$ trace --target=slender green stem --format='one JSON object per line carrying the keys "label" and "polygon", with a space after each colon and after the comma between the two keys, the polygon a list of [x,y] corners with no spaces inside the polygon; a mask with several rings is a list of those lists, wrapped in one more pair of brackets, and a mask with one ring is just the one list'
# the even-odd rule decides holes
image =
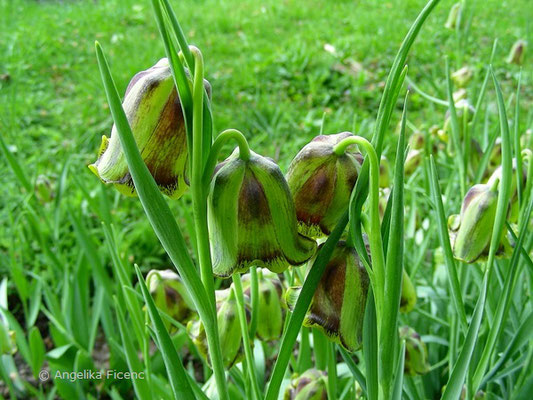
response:
{"label": "slender green stem", "polygon": [[251,383],[252,391],[254,398],[258,400],[262,398],[259,390],[257,378],[255,370],[255,362],[253,356],[245,310],[244,297],[240,273],[232,274],[232,278],[235,289],[238,308],[238,312],[242,335],[243,339],[244,349],[247,367],[248,377]]}
{"label": "slender green stem", "polygon": [[251,338],[254,338],[256,333],[257,325],[259,298],[258,277],[257,268],[255,265],[250,268],[250,291],[251,311],[251,315],[250,328],[249,330]]}
{"label": "slender green stem", "polygon": [[372,259],[372,268],[374,276],[374,282],[377,287],[374,288],[374,293],[377,298],[376,304],[377,316],[381,315],[383,300],[385,265],[384,255],[379,214],[379,162],[376,151],[370,142],[364,138],[359,136],[353,136],[345,139],[338,143],[333,150],[336,155],[342,155],[350,145],[359,145],[368,155],[370,166],[370,233],[369,231],[370,248]]}
{"label": "slender green stem", "polygon": [[228,398],[226,381],[217,324],[215,304],[215,293],[210,251],[207,218],[207,204],[202,179],[204,146],[210,146],[210,143],[203,143],[203,102],[204,88],[203,83],[204,67],[201,52],[196,48],[191,46],[191,51],[195,59],[193,87],[193,134],[191,188],[193,200],[193,209],[196,232],[198,256],[198,260],[200,267],[201,279],[208,297],[212,319],[209,323],[204,323],[211,361],[220,398],[224,400]]}
{"label": "slender green stem", "polygon": [[220,133],[212,144],[211,150],[203,171],[203,175],[202,180],[204,189],[208,187],[218,160],[219,154],[224,144],[226,144],[229,140],[233,140],[237,142],[239,149],[239,157],[246,162],[250,157],[250,151],[248,143],[244,135],[238,129],[227,129]]}
{"label": "slender green stem", "polygon": [[337,373],[336,352],[336,348],[334,343],[331,342],[327,343],[328,355],[328,363],[327,367],[328,371],[328,382],[327,386],[328,398],[333,399],[337,399]]}

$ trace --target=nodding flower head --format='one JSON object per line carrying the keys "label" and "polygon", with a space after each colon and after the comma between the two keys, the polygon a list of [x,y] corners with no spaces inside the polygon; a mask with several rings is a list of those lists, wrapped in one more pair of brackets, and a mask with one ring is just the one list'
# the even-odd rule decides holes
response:
{"label": "nodding flower head", "polygon": [[[340,344],[349,351],[355,351],[361,347],[362,331],[369,281],[367,272],[355,249],[349,246],[343,241],[339,241],[317,287],[304,322],[305,326],[320,328],[331,340]],[[292,310],[302,287],[293,287],[288,289],[286,296],[287,306]]]}
{"label": "nodding flower head", "polygon": [[208,221],[214,274],[221,277],[226,277],[236,272],[246,272],[252,264],[267,268],[276,273],[281,273],[290,265],[300,265],[312,257],[316,250],[316,242],[298,233],[295,209],[287,183],[280,169],[272,160],[251,152],[249,158],[245,160],[240,157],[237,148],[232,155],[218,166],[211,183],[208,199]]}
{"label": "nodding flower head", "polygon": [[[162,310],[172,318],[181,323],[186,322],[191,316],[195,314],[195,309],[194,304],[188,293],[187,289],[178,274],[171,270],[151,270],[146,277],[147,285],[157,307]],[[167,325],[167,329],[170,328],[170,324],[165,321]],[[172,328],[173,332],[176,329]]]}
{"label": "nodding flower head", "polygon": [[[188,186],[187,176],[188,156],[185,122],[178,96],[167,59],[165,58],[150,68],[134,75],[127,88],[123,103],[123,107],[141,156],[161,191],[173,199],[179,198],[186,190]],[[105,183],[112,184],[122,193],[134,197],[136,192],[120,142],[116,126],[113,125],[110,138],[103,136],[97,161],[88,167]],[[210,93],[210,85],[205,80],[206,90]]]}
{"label": "nodding flower head", "polygon": [[526,48],[527,44],[525,40],[519,39],[521,40],[518,40],[514,43],[506,60],[508,62],[506,63],[521,65],[523,62],[524,55]]}
{"label": "nodding flower head", "polygon": [[[467,263],[472,263],[487,256],[489,250],[496,213],[498,194],[498,185],[499,181],[495,181],[492,185],[487,185],[479,184],[472,187],[467,193],[463,201],[460,217],[449,218],[450,237],[453,239],[453,253],[455,258]],[[502,235],[498,256],[507,253],[508,249],[508,245],[505,235]]]}
{"label": "nodding flower head", "polygon": [[[237,310],[237,305],[235,292],[232,285],[230,288],[216,291],[216,300],[217,320],[218,334],[220,342],[224,367],[229,369],[237,362],[243,359],[242,335]],[[197,320],[188,322],[187,331],[193,342],[202,356],[211,366],[211,361],[209,357],[208,346],[204,325],[200,320]]]}
{"label": "nodding flower head", "polygon": [[420,335],[412,328],[407,326],[404,326],[399,329],[399,338],[405,340],[405,350],[404,373],[409,376],[422,375],[429,372],[428,353],[426,345],[421,339]]}
{"label": "nodding flower head", "polygon": [[293,379],[284,394],[283,400],[328,400],[327,391],[327,375],[324,371],[320,371],[315,369],[311,369],[306,371],[301,375]]}
{"label": "nodding flower head", "polygon": [[292,161],[287,175],[287,179],[295,204],[300,231],[305,235],[311,237],[320,237],[329,234],[347,208],[352,190],[358,177],[362,161],[362,155],[354,150],[349,148],[340,155],[335,153],[334,148],[339,142],[354,135],[348,132],[338,134],[317,136],[300,151]]}

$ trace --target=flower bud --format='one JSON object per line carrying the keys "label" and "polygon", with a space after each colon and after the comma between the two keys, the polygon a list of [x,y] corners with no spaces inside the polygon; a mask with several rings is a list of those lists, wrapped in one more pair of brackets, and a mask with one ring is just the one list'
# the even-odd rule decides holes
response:
{"label": "flower bud", "polygon": [[514,43],[506,60],[506,62],[511,64],[521,65],[523,61],[525,49],[526,49],[526,41],[521,39],[519,40],[518,40]]}
{"label": "flower bud", "polygon": [[[195,312],[194,304],[178,274],[171,270],[152,270],[147,274],[146,281],[147,285],[157,307],[161,310],[180,323],[185,323]],[[166,320],[167,330],[170,326]]]}
{"label": "flower bud", "polygon": [[414,286],[408,274],[403,270],[402,284],[401,291],[400,308],[400,312],[407,313],[413,310],[416,304],[417,298],[416,291]]}
{"label": "flower bud", "polygon": [[402,326],[399,331],[400,340],[405,340],[405,349],[404,372],[407,375],[412,376],[425,374],[429,372],[428,353],[426,345],[421,339],[420,335],[412,328],[407,326]]}
{"label": "flower bud", "polygon": [[[283,287],[278,275],[262,268],[257,270],[258,284],[258,308],[257,313],[259,317],[257,321],[256,333],[259,338],[264,341],[268,341],[277,340],[281,337],[283,329],[284,313],[284,309],[282,306],[282,301]],[[250,274],[242,275],[243,288],[245,289],[245,293],[249,296],[250,288]]]}
{"label": "flower bud", "polygon": [[15,337],[15,330],[8,330],[7,326],[0,322],[0,355],[11,355],[16,353],[17,347]]}
{"label": "flower bud", "polygon": [[445,28],[453,30],[456,29],[457,23],[459,20],[461,9],[461,3],[459,2],[454,4],[451,8],[449,12],[448,17],[445,23]]}
{"label": "flower bud", "polygon": [[467,98],[467,93],[465,89],[464,88],[460,88],[454,92],[453,93],[452,98],[453,96],[454,103],[456,103]]}
{"label": "flower bud", "polygon": [[[237,309],[237,304],[234,289],[235,288],[231,287],[226,290],[216,290],[216,303],[218,331],[224,367],[229,369],[243,358],[242,335]],[[201,321],[197,320],[188,322],[187,331],[193,342],[202,356],[211,366],[211,361],[208,355],[208,345],[204,326]]]}
{"label": "flower bud", "polygon": [[[450,236],[453,244],[453,253],[455,258],[467,263],[472,263],[488,254],[496,212],[498,193],[498,180],[492,186],[479,184],[472,187],[467,193],[463,201],[459,223],[456,219],[449,221],[451,232]],[[505,240],[505,236],[502,234],[502,243],[503,247],[499,252],[506,251]]]}
{"label": "flower bud", "polygon": [[324,371],[320,371],[315,369],[309,369],[300,376],[292,380],[290,385],[286,390],[284,394],[283,400],[328,400],[327,391],[327,375]]}
{"label": "flower bud", "polygon": [[[464,119],[465,117],[468,123],[472,120],[475,112],[475,108],[471,105],[468,99],[462,99],[454,103],[459,126],[459,135],[461,139],[464,136],[463,131]],[[447,111],[445,117],[445,121],[443,129],[445,134],[448,135],[449,132],[451,132],[451,117],[449,111]]]}
{"label": "flower bud", "polygon": [[406,176],[411,176],[421,163],[423,155],[423,150],[417,149],[411,149],[409,151],[405,161],[404,168],[404,172]]}
{"label": "flower bud", "polygon": [[454,83],[457,87],[462,88],[466,87],[467,85],[470,81],[473,75],[473,71],[470,67],[466,66],[461,68],[453,73],[452,72],[451,78]]}
{"label": "flower bud", "polygon": [[[510,206],[509,210],[508,217],[509,222],[516,223],[518,219],[519,208],[518,201],[517,175],[516,172],[516,159],[513,159],[512,168],[513,172],[511,178],[510,201]],[[490,186],[496,185],[497,181],[501,181],[502,175],[502,166],[500,165],[492,174],[486,184]],[[527,169],[523,167],[523,172],[521,175],[521,187],[526,188]]]}
{"label": "flower bud", "polygon": [[423,149],[425,144],[425,134],[420,131],[415,131],[417,132],[413,133],[409,139],[409,148],[412,149]]}
{"label": "flower bud", "polygon": [[[138,148],[144,161],[161,191],[173,199],[179,198],[186,190],[188,185],[186,174],[188,163],[187,141],[185,123],[178,96],[167,59],[165,58],[147,70],[140,72],[133,77],[126,90],[123,106],[125,112]],[[103,135],[97,161],[88,167],[105,183],[113,184],[121,193],[131,196],[135,196],[135,189],[120,142],[116,126],[113,125],[110,139]],[[208,93],[210,92],[209,84],[205,80]]]}
{"label": "flower bud", "polygon": [[271,160],[252,152],[246,161],[239,157],[239,152],[237,148],[233,154],[220,165],[211,183],[208,201],[208,219],[213,270],[215,276],[226,277],[236,272],[246,272],[252,264],[267,268],[276,273],[281,273],[290,265],[299,265],[311,258],[316,249],[316,242],[298,233],[296,214],[287,182],[278,166]]}
{"label": "flower bud", "polygon": [[349,148],[339,156],[333,151],[336,144],[353,135],[347,131],[339,134],[317,136],[301,150],[291,162],[287,176],[287,180],[294,200],[300,231],[305,236],[317,238],[330,233],[348,206],[351,192],[355,184],[359,173],[362,157],[359,153]]}
{"label": "flower bud", "polygon": [[35,185],[35,193],[39,201],[43,204],[50,203],[54,199],[55,195],[52,184],[46,175],[39,175],[36,180]]}
{"label": "flower bud", "polygon": [[[322,330],[329,339],[341,345],[349,351],[353,352],[361,347],[363,321],[369,283],[368,275],[355,249],[349,246],[343,241],[339,241],[327,265],[312,299],[308,312],[304,321],[304,325],[310,327],[316,327]],[[289,309],[293,309],[301,288],[297,287],[288,288],[286,299]]]}

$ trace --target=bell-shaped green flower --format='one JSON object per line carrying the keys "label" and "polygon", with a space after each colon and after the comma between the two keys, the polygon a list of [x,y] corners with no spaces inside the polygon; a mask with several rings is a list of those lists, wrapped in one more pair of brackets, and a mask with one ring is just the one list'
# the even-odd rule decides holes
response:
{"label": "bell-shaped green flower", "polygon": [[[258,306],[257,313],[259,317],[257,321],[256,333],[259,338],[264,341],[279,340],[283,332],[284,311],[282,299],[283,293],[283,286],[277,274],[271,272],[265,269],[257,269],[258,285]],[[250,298],[250,274],[242,275],[242,281],[245,294]]]}
{"label": "bell-shaped green flower", "polygon": [[[159,188],[165,194],[174,199],[178,198],[187,190],[188,182],[186,174],[188,165],[188,155],[185,122],[178,96],[167,59],[165,57],[152,67],[135,75],[130,82],[127,88],[123,103],[123,107],[141,155]],[[116,126],[113,125],[110,138],[103,136],[97,161],[88,167],[105,183],[112,184],[123,194],[132,196],[136,194],[134,186],[120,142]],[[210,88],[206,80],[206,86],[209,94]]]}
{"label": "bell-shaped green flower", "polygon": [[316,250],[316,242],[298,233],[295,209],[287,183],[280,169],[272,160],[251,152],[249,159],[245,160],[240,157],[237,148],[230,157],[220,164],[212,180],[208,200],[208,222],[214,275],[225,278],[236,272],[245,272],[253,264],[267,268],[276,273],[281,273],[290,265],[299,265],[310,259]]}
{"label": "bell-shaped green flower", "polygon": [[[485,257],[488,253],[496,214],[498,192],[497,188],[499,180],[490,185],[479,184],[472,187],[467,193],[463,201],[460,217],[458,218],[449,219],[450,237],[453,243],[453,253],[455,258],[467,263],[473,263],[481,257]],[[508,245],[504,235],[502,235],[500,250],[498,252],[499,255],[506,252]]]}
{"label": "bell-shaped green flower", "polygon": [[327,375],[324,371],[320,371],[315,369],[311,369],[306,371],[298,377],[292,380],[290,386],[287,387],[284,394],[283,400],[328,400],[327,391]]}
{"label": "bell-shaped green flower", "polygon": [[[341,345],[349,351],[353,352],[361,347],[362,341],[362,331],[369,281],[367,272],[355,249],[349,246],[343,241],[339,241],[323,274],[313,297],[308,311],[304,321],[304,325],[321,329],[329,339]],[[286,301],[289,308],[293,309],[299,294],[301,287],[292,287],[287,290]]]}
{"label": "bell-shaped green flower", "polygon": [[451,78],[456,86],[460,88],[463,88],[467,86],[467,85],[470,81],[473,75],[473,71],[470,67],[466,66],[464,67],[463,67],[451,74]]}
{"label": "bell-shaped green flower", "polygon": [[[227,289],[216,291],[216,302],[218,331],[224,367],[229,369],[237,362],[243,359],[242,337],[237,308],[236,296],[233,286]],[[200,320],[189,321],[187,327],[187,331],[193,342],[202,356],[211,366],[211,361],[208,355],[208,345],[204,325]]]}
{"label": "bell-shaped green flower", "polygon": [[405,340],[405,349],[404,372],[408,376],[422,375],[429,372],[428,353],[426,345],[421,339],[420,335],[412,328],[407,326],[404,326],[399,329],[399,335],[401,340]]}
{"label": "bell-shaped green flower", "polygon": [[[161,310],[180,323],[184,323],[195,314],[195,309],[194,304],[184,284],[178,274],[171,270],[152,270],[147,274],[146,281],[147,285],[157,307]],[[167,325],[167,329],[171,327],[168,321],[164,321]],[[176,332],[173,327],[171,332]]]}
{"label": "bell-shaped green flower", "polygon": [[416,304],[417,298],[416,291],[414,286],[408,274],[404,269],[403,273],[401,293],[400,306],[400,312],[407,313],[413,310]]}
{"label": "bell-shaped green flower", "polygon": [[524,62],[523,61],[525,50],[527,45],[525,40],[520,39],[515,42],[512,47],[506,60],[507,63],[520,65]]}
{"label": "bell-shaped green flower", "polygon": [[52,202],[55,196],[54,189],[50,180],[46,175],[39,175],[36,180],[35,185],[35,193],[37,198],[43,205]]}
{"label": "bell-shaped green flower", "polygon": [[361,154],[350,148],[338,156],[334,151],[335,145],[353,135],[347,131],[339,134],[317,136],[301,150],[291,162],[287,176],[287,180],[294,200],[300,231],[307,236],[317,238],[329,234],[347,208],[352,190],[356,182],[359,173],[362,160]]}

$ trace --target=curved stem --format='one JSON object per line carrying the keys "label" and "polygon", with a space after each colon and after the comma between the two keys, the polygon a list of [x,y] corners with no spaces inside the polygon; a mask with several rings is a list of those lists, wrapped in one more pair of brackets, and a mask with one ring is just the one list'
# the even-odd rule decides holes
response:
{"label": "curved stem", "polygon": [[220,133],[212,144],[208,159],[203,170],[202,182],[204,189],[208,187],[212,177],[218,158],[220,152],[224,144],[226,144],[229,140],[233,140],[237,142],[239,149],[239,157],[246,162],[250,157],[250,149],[247,141],[244,135],[238,129],[227,129]]}
{"label": "curved stem", "polygon": [[210,251],[207,221],[207,203],[204,195],[205,191],[202,180],[204,145],[209,147],[210,143],[203,143],[203,126],[204,66],[201,52],[195,47],[191,46],[191,52],[195,60],[194,66],[193,95],[192,160],[191,189],[193,200],[193,209],[197,240],[198,260],[200,267],[201,279],[206,291],[210,308],[210,313],[212,317],[210,321],[203,321],[218,392],[221,399],[227,400],[228,396],[225,373],[224,369],[217,324],[215,304],[215,293]]}
{"label": "curved stem", "polygon": [[241,279],[241,275],[238,273],[231,275],[235,289],[238,308],[238,312],[243,342],[248,373],[248,377],[250,381],[253,395],[255,400],[260,400],[261,396],[258,385],[255,369],[255,362],[253,356],[245,310],[244,297]]}
{"label": "curved stem", "polygon": [[366,152],[369,159],[370,169],[370,227],[369,238],[372,261],[372,267],[374,278],[373,285],[376,298],[376,305],[377,315],[380,316],[382,308],[384,292],[384,281],[385,267],[384,256],[379,215],[379,162],[376,151],[370,142],[364,138],[359,136],[345,138],[334,147],[334,153],[338,155],[342,155],[350,145],[358,145]]}

